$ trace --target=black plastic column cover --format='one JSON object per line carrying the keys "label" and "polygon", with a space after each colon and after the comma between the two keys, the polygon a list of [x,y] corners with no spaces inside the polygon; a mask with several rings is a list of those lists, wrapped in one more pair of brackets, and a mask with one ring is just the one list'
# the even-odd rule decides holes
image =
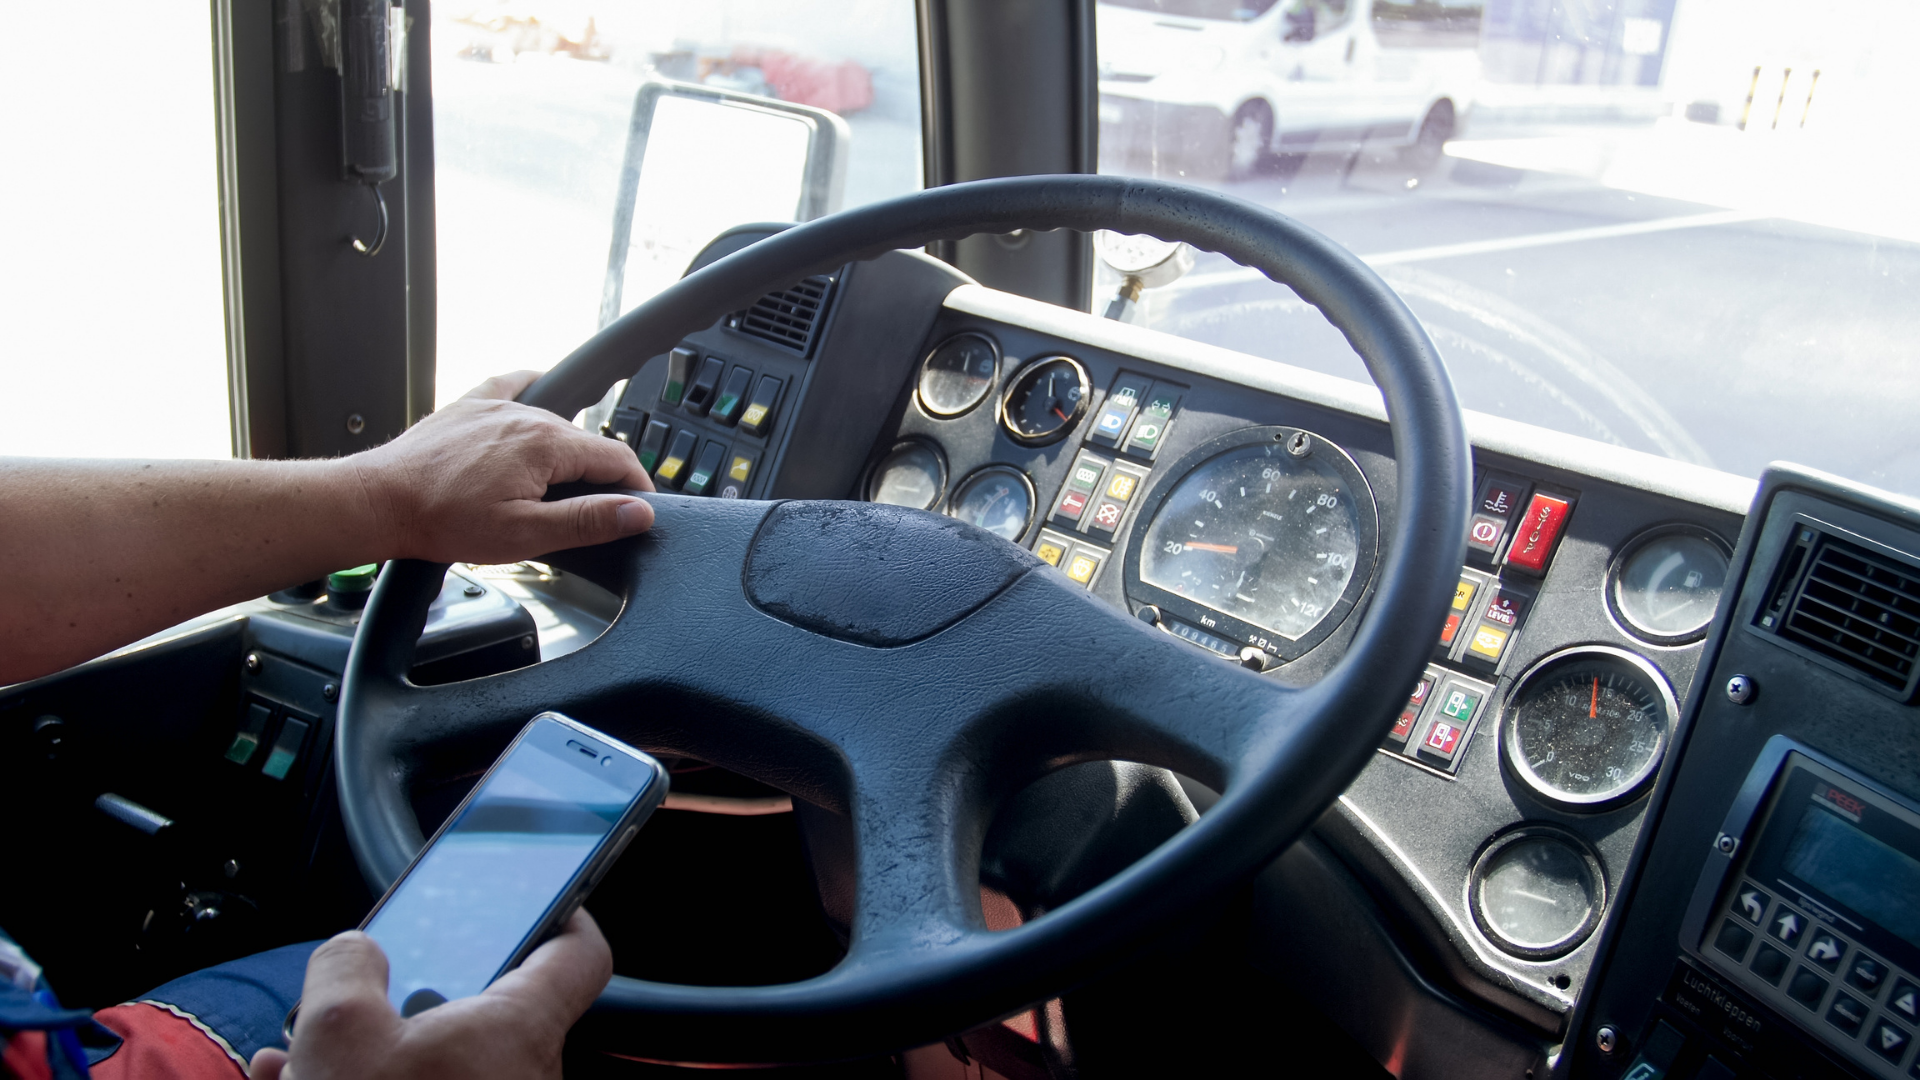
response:
{"label": "black plastic column cover", "polygon": [[[1042,174],[1090,173],[1097,170],[1097,100],[1092,0],[920,0],[924,162],[927,187],[981,179]],[[985,285],[1079,310],[1087,310],[1093,257],[1088,233],[1062,232],[975,237],[934,245],[933,252]]]}

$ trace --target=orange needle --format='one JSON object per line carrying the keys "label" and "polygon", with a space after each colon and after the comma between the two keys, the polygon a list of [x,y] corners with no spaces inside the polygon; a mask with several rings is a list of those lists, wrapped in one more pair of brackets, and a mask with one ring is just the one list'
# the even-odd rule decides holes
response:
{"label": "orange needle", "polygon": [[1188,542],[1185,546],[1190,549],[1209,551],[1221,553],[1233,554],[1239,551],[1238,546],[1216,544],[1200,542]]}
{"label": "orange needle", "polygon": [[1592,697],[1590,705],[1590,718],[1597,718],[1597,707],[1598,679],[1595,677],[1592,684]]}

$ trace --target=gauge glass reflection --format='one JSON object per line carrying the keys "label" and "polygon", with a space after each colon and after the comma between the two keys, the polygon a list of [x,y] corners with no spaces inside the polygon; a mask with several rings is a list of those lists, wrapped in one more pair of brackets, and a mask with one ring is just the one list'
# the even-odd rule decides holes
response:
{"label": "gauge glass reflection", "polygon": [[1344,596],[1360,555],[1355,496],[1341,475],[1322,454],[1297,459],[1277,443],[1233,449],[1198,466],[1177,484],[1160,507],[1144,539],[1140,560],[1141,581],[1294,640],[1311,631]]}
{"label": "gauge glass reflection", "polygon": [[998,368],[999,354],[993,343],[982,335],[968,333],[949,339],[937,347],[922,364],[917,387],[920,403],[923,409],[935,417],[948,418],[958,416],[976,407],[993,388]]}
{"label": "gauge glass reflection", "polygon": [[946,467],[939,451],[925,442],[909,440],[896,445],[874,470],[869,482],[867,496],[869,501],[926,510],[936,505],[945,487]]}
{"label": "gauge glass reflection", "polygon": [[1602,887],[1588,858],[1568,842],[1548,834],[1525,835],[1488,853],[1476,877],[1474,902],[1479,923],[1499,943],[1523,954],[1543,954],[1569,950],[1588,935],[1603,901]]}
{"label": "gauge glass reflection", "polygon": [[948,509],[950,515],[1010,541],[1019,542],[1031,522],[1034,498],[1030,484],[1019,471],[1003,466],[991,466],[972,473],[956,487]]}
{"label": "gauge glass reflection", "polygon": [[1655,536],[1634,548],[1622,562],[1612,583],[1612,598],[1617,612],[1630,627],[1657,641],[1682,639],[1703,632],[1714,615],[1729,569],[1729,557],[1717,543],[1698,533],[1677,531]]}
{"label": "gauge glass reflection", "polygon": [[1628,795],[1650,778],[1659,765],[1675,710],[1672,694],[1656,671],[1629,653],[1595,648],[1550,661],[1524,676],[1509,706],[1510,725],[1506,747],[1509,761],[1523,780],[1549,799],[1579,807],[1608,802]]}
{"label": "gauge glass reflection", "polygon": [[1002,421],[1007,431],[1019,441],[1030,445],[1050,442],[1062,436],[1080,417],[1085,408],[1090,385],[1086,374],[1078,363],[1067,357],[1053,357],[1033,364],[1022,371],[1009,386],[1003,404]]}

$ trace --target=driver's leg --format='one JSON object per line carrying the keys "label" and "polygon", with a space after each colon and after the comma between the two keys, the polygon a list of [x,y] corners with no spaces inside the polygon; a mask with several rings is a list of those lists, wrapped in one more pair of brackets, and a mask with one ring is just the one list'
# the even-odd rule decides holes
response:
{"label": "driver's leg", "polygon": [[97,1012],[94,1020],[122,1036],[122,1046],[92,1065],[91,1074],[100,1080],[232,1080],[245,1077],[247,1063],[260,1048],[285,1046],[280,1032],[286,1014],[300,997],[308,957],[319,941],[282,947],[176,978],[131,1002]]}

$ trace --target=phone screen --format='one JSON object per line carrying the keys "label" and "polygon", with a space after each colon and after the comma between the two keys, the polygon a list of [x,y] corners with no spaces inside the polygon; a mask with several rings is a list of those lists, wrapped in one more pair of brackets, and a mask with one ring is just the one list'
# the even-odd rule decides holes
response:
{"label": "phone screen", "polygon": [[645,762],[553,721],[538,718],[387,898],[365,928],[390,959],[389,996],[397,1011],[410,1015],[409,998],[422,993],[420,1007],[479,994],[517,953],[653,778]]}

